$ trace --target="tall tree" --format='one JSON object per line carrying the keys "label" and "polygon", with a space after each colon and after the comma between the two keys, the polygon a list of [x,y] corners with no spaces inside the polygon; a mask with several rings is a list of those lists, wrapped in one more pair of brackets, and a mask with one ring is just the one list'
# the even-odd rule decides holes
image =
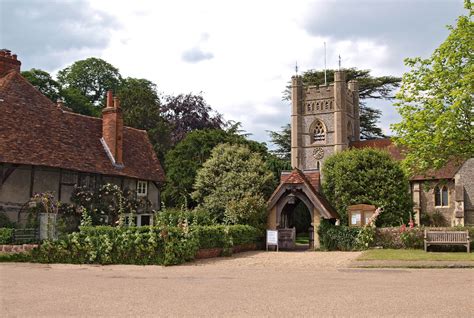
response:
{"label": "tall tree", "polygon": [[259,153],[265,158],[267,154],[267,149],[265,145],[248,139],[236,133],[235,129],[232,128],[226,131],[219,129],[212,129],[196,130],[191,132],[171,150],[166,155],[165,162],[167,181],[163,194],[163,198],[168,206],[180,206],[187,203],[189,207],[195,206],[195,203],[190,196],[197,172],[209,157],[213,148],[221,143],[225,143],[245,145],[255,152]]}
{"label": "tall tree", "polygon": [[[355,68],[350,68],[346,70],[346,81],[357,80],[359,84],[360,110],[360,135],[361,139],[371,139],[379,137],[384,137],[382,130],[377,125],[381,115],[380,110],[367,105],[367,99],[385,99],[390,100],[394,98],[393,91],[400,86],[401,78],[392,76],[385,76],[375,77],[370,74],[371,70],[359,70]],[[324,85],[324,71],[318,70],[310,70],[303,73],[302,77],[304,85]],[[327,82],[334,82],[334,70],[327,70]],[[290,100],[290,89],[288,86],[284,92],[283,100]]]}
{"label": "tall tree", "polygon": [[129,77],[123,80],[116,94],[120,99],[123,112],[124,120],[125,125],[140,129],[147,130],[151,142],[161,162],[163,162],[165,153],[170,149],[170,131],[169,124],[163,118],[161,114],[161,102],[157,90],[156,84],[148,80]]}
{"label": "tall tree", "polygon": [[247,224],[260,227],[265,223],[266,207],[265,199],[273,188],[273,174],[265,167],[264,162],[259,154],[251,151],[248,147],[239,145],[221,144],[213,149],[210,157],[204,164],[202,169],[198,171],[194,187],[193,198],[219,222],[231,224]]}
{"label": "tall tree", "polygon": [[280,132],[272,131],[268,131],[272,144],[276,145],[276,149],[270,151],[280,158],[284,160],[290,161],[291,157],[291,128],[290,123],[286,125],[281,127],[282,130]]}
{"label": "tall tree", "polygon": [[186,134],[194,130],[205,129],[216,129],[223,128],[224,122],[222,115],[213,112],[212,108],[206,103],[202,95],[185,94],[181,94],[176,96],[167,96],[165,103],[162,108],[164,118],[170,123],[172,131],[171,136],[172,145],[175,145],[184,138]]}
{"label": "tall tree", "polygon": [[341,216],[341,224],[348,224],[347,207],[350,205],[364,203],[382,207],[384,211],[376,222],[380,226],[395,226],[408,223],[412,204],[411,194],[407,190],[408,180],[399,164],[386,152],[370,148],[354,149],[337,153],[329,157],[324,163],[322,171],[325,177],[322,185],[324,194]]}
{"label": "tall tree", "polygon": [[88,58],[88,59],[77,61],[70,66],[58,72],[57,80],[65,88],[73,88],[78,90],[83,95],[88,98],[89,102],[95,106],[101,107],[107,90],[116,90],[120,85],[122,79],[118,69],[100,58]]}
{"label": "tall tree", "polygon": [[21,75],[26,79],[34,86],[44,95],[50,99],[55,103],[60,96],[61,87],[59,83],[53,79],[51,75],[47,72],[42,70],[33,68],[33,69],[26,71],[21,72]]}
{"label": "tall tree", "polygon": [[401,122],[391,127],[399,135],[395,140],[398,145],[406,149],[405,165],[411,173],[424,173],[432,169],[438,169],[444,166],[448,161],[455,161],[459,162],[465,159],[474,157],[474,118],[473,114],[474,70],[473,56],[474,40],[474,24],[472,20],[473,11],[470,1],[465,1],[465,7],[468,11],[467,15],[460,16],[455,26],[449,26],[450,33],[446,40],[434,51],[430,58],[424,59],[419,57],[406,59],[404,63],[412,69],[403,75],[402,85],[397,97],[400,101],[395,105],[402,118]]}

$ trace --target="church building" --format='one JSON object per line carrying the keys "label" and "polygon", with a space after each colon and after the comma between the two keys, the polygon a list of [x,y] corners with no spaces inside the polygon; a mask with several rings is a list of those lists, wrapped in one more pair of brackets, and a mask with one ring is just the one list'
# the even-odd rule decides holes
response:
{"label": "church building", "polygon": [[[292,100],[291,123],[291,160],[292,172],[282,172],[280,184],[272,195],[268,202],[268,229],[279,229],[283,237],[283,245],[294,240],[295,232],[289,226],[288,220],[297,203],[303,202],[311,214],[311,231],[310,236],[314,236],[314,249],[319,247],[317,228],[321,219],[332,219],[335,223],[340,217],[320,191],[320,183],[322,178],[321,169],[325,160],[334,153],[347,149],[369,147],[387,150],[395,160],[403,160],[403,155],[390,139],[360,140],[359,88],[357,80],[346,82],[346,74],[343,69],[334,73],[334,83],[318,86],[305,86],[298,75],[292,77],[291,96]],[[446,219],[446,226],[474,224],[474,157],[459,165],[450,164],[428,176],[416,176],[411,179],[409,188],[413,198],[415,223],[420,224],[422,215],[439,213]]]}

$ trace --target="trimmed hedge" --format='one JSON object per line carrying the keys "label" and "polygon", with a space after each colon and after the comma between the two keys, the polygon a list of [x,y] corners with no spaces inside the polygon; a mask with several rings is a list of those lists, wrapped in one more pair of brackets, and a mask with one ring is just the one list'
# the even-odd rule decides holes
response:
{"label": "trimmed hedge", "polygon": [[134,264],[145,265],[149,264],[166,265],[173,265],[182,263],[193,259],[199,248],[203,249],[219,247],[230,250],[233,246],[256,242],[260,231],[250,226],[244,225],[213,225],[215,226],[175,227],[150,227],[152,226],[122,228],[106,226],[80,227],[80,231],[73,233],[58,241],[46,241],[38,248],[32,251],[32,259],[42,263],[111,264]]}
{"label": "trimmed hedge", "polygon": [[46,241],[37,249],[33,250],[32,255],[35,260],[42,263],[65,263],[88,264],[92,263],[105,264],[135,264],[144,265],[149,264],[172,265],[181,263],[193,259],[198,247],[196,238],[187,228],[171,227],[135,227],[123,228],[103,226],[95,227],[81,227],[79,232],[75,232],[58,241]]}
{"label": "trimmed hedge", "polygon": [[191,227],[191,231],[196,234],[199,244],[199,248],[203,249],[216,248],[230,248],[234,246],[257,242],[262,235],[261,230],[248,225],[214,225],[212,226],[197,226]]}
{"label": "trimmed hedge", "polygon": [[357,238],[361,229],[357,227],[340,226],[336,226],[332,224],[326,220],[322,220],[322,221],[318,229],[318,232],[320,240],[320,244],[322,249],[331,251],[335,250],[346,251],[350,251],[358,249],[358,245]]}
{"label": "trimmed hedge", "polygon": [[13,242],[13,239],[14,229],[10,228],[0,228],[0,244],[9,244]]}

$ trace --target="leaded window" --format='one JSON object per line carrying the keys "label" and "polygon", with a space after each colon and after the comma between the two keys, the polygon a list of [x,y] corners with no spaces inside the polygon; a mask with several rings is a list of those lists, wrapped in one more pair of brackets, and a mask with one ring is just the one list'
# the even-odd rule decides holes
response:
{"label": "leaded window", "polygon": [[313,138],[313,142],[318,142],[325,141],[326,133],[325,134],[325,129],[322,123],[323,122],[318,121],[314,126],[312,133]]}

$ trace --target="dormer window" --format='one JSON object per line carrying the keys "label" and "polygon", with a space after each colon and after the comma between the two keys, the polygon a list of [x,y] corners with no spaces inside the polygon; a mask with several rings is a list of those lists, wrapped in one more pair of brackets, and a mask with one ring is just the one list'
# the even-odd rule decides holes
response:
{"label": "dormer window", "polygon": [[137,188],[136,193],[137,191],[137,196],[147,196],[147,188],[148,182],[146,181],[141,181],[141,180],[137,182]]}
{"label": "dormer window", "polygon": [[325,140],[326,134],[324,126],[321,121],[318,120],[314,125],[311,134],[312,132],[312,142],[324,142]]}

